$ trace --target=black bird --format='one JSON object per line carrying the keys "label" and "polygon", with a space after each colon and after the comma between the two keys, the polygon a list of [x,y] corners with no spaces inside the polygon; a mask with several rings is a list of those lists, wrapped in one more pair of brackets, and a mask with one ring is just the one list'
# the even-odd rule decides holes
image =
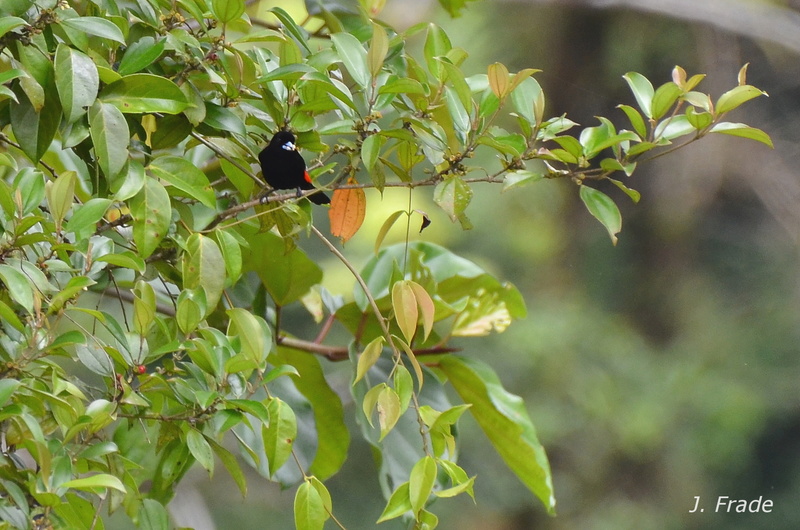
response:
{"label": "black bird", "polygon": [[[305,161],[297,150],[295,137],[290,131],[282,130],[275,134],[267,147],[260,152],[259,159],[264,179],[273,189],[296,189],[299,197],[301,190],[314,190],[315,188],[307,171]],[[319,205],[330,203],[330,198],[320,191],[306,197],[312,202]]]}

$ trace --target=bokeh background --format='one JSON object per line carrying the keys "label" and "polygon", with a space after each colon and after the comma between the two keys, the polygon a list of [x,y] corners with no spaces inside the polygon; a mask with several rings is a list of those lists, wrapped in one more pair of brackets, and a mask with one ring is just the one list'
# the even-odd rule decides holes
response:
{"label": "bokeh background", "polygon": [[[619,204],[625,221],[618,245],[613,248],[604,229],[586,212],[570,182],[546,181],[502,194],[498,185],[478,187],[468,213],[476,228],[465,233],[432,204],[425,189],[418,192],[414,207],[428,211],[435,223],[420,237],[447,246],[515,284],[527,299],[529,315],[502,334],[463,341],[464,354],[483,358],[497,370],[508,390],[523,396],[551,461],[559,516],[551,518],[497,457],[473,421],[462,419],[462,466],[477,477],[475,505],[468,497],[439,501],[434,509],[444,530],[601,529],[800,529],[800,374],[798,252],[800,229],[800,181],[797,119],[800,98],[800,2],[756,0],[582,0],[487,0],[471,2],[461,18],[451,19],[434,0],[390,0],[380,18],[401,29],[423,20],[442,24],[455,44],[470,52],[464,71],[477,74],[495,60],[514,70],[533,66],[548,97],[546,116],[566,115],[583,125],[594,125],[596,114],[610,117],[622,128],[627,122],[615,105],[635,102],[621,76],[628,71],[642,72],[657,85],[669,80],[673,65],[708,76],[699,89],[717,94],[735,85],[739,67],[750,62],[748,81],[770,93],[738,110],[733,118],[763,129],[773,137],[776,149],[730,136],[709,138],[641,167],[628,183],[643,193],[637,206],[616,189],[607,190]],[[230,478],[220,471],[211,481],[200,471],[190,476],[171,508],[177,521],[203,529],[291,528],[293,492],[251,476],[249,496],[243,501]],[[355,439],[343,471],[329,482],[337,517],[349,530],[373,528],[383,506],[369,448]],[[370,196],[367,225],[345,248],[356,264],[368,260],[377,230],[388,213],[405,206],[405,192]],[[352,283],[339,263],[311,239],[299,243],[326,267],[326,286],[335,292]],[[717,497],[773,500],[772,514],[713,513]],[[346,399],[347,366],[326,365]],[[259,10],[275,5],[302,12],[301,1],[260,2]],[[705,512],[691,514],[697,495]],[[396,520],[380,528],[403,528]]]}

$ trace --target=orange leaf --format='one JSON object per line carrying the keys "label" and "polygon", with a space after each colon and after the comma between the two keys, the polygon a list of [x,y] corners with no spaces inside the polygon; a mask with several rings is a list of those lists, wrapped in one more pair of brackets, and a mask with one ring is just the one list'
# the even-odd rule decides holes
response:
{"label": "orange leaf", "polygon": [[364,190],[360,188],[353,189],[336,189],[333,193],[329,215],[332,236],[338,237],[344,242],[350,239],[359,229],[364,221],[366,209],[366,198]]}

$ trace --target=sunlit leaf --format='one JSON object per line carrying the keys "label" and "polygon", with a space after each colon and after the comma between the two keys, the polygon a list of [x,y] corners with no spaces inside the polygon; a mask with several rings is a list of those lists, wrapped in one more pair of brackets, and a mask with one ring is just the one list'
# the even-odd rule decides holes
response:
{"label": "sunlit leaf", "polygon": [[125,39],[120,29],[112,22],[104,18],[91,16],[83,16],[79,17],[60,19],[59,24],[68,28],[111,40],[119,43],[125,46]]}
{"label": "sunlit leaf", "polygon": [[123,113],[155,113],[176,114],[186,109],[189,105],[186,97],[177,85],[168,79],[157,75],[141,73],[126,76],[108,85],[101,91],[99,96],[102,101],[115,106]]}
{"label": "sunlit leaf", "polygon": [[773,142],[768,134],[761,130],[741,123],[721,122],[712,127],[711,132],[742,137],[760,142],[772,148],[774,148]]}
{"label": "sunlit leaf", "polygon": [[641,111],[649,118],[653,118],[652,109],[652,102],[655,92],[653,87],[649,80],[641,74],[634,72],[628,72],[623,77],[628,84],[638,104]]}
{"label": "sunlit leaf", "polygon": [[358,85],[363,88],[369,84],[371,76],[367,61],[367,53],[359,40],[349,33],[336,33],[330,36],[338,54],[349,74]]}

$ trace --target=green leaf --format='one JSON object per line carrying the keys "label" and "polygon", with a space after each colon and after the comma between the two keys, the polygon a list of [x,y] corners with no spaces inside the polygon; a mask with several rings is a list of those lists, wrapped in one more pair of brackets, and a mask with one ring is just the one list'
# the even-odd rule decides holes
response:
{"label": "green leaf", "polygon": [[186,434],[186,441],[188,449],[192,455],[202,467],[208,471],[209,477],[213,477],[214,465],[214,460],[212,448],[206,440],[203,434],[194,428],[190,428]]}
{"label": "green leaf", "polygon": [[114,369],[112,361],[106,351],[93,345],[75,345],[75,351],[79,361],[88,369],[93,372],[105,377],[112,377],[114,374]]}
{"label": "green leaf", "polygon": [[278,80],[295,81],[299,79],[308,73],[315,72],[314,68],[306,64],[300,63],[294,63],[276,68],[257,78],[255,82],[261,84]]}
{"label": "green leaf", "polygon": [[130,44],[125,51],[117,71],[121,76],[125,76],[139,72],[149,66],[159,58],[164,51],[166,44],[166,39],[156,40],[154,37],[146,36]]}
{"label": "green leaf", "polygon": [[17,269],[5,264],[0,264],[0,279],[5,285],[11,298],[28,312],[32,314],[34,301],[32,285],[26,276]]}
{"label": "green leaf", "polygon": [[96,100],[89,111],[89,125],[96,158],[102,170],[108,179],[112,179],[122,171],[129,156],[128,147],[130,140],[130,132],[126,121],[122,113],[117,107]]}
{"label": "green leaf", "polygon": [[358,359],[356,375],[352,384],[354,385],[364,377],[368,371],[377,361],[380,358],[385,340],[383,336],[378,336],[369,343],[364,349]]}
{"label": "green leaf", "polygon": [[0,379],[0,406],[4,406],[9,399],[13,394],[17,388],[21,385],[20,381],[13,379]]}
{"label": "green leaf", "polygon": [[144,530],[169,530],[170,526],[169,521],[169,515],[164,505],[156,500],[149,498],[144,498],[142,501],[142,507],[138,514],[138,527]]}
{"label": "green leaf", "polygon": [[114,489],[126,494],[126,489],[122,483],[117,477],[107,474],[102,473],[86,477],[75,479],[62,483],[60,486],[64,488],[71,488],[90,491],[98,489]]}
{"label": "green leaf", "polygon": [[439,0],[439,4],[447,11],[450,16],[454,18],[458,17],[463,13],[461,13],[466,7],[467,2],[476,1],[474,0]]}
{"label": "green leaf", "polygon": [[636,190],[632,189],[628,187],[620,181],[614,179],[608,178],[609,182],[610,181],[625,193],[629,196],[634,203],[638,203],[641,197],[641,193]]}
{"label": "green leaf", "polygon": [[386,236],[391,228],[397,220],[402,214],[407,213],[403,210],[399,210],[394,212],[386,219],[382,225],[376,238],[374,249],[376,255],[379,251],[381,246]]}
{"label": "green leaf", "polygon": [[543,173],[536,173],[525,170],[517,170],[506,173],[504,179],[503,192],[519,187],[530,185],[543,179],[544,177]]}
{"label": "green leaf", "polygon": [[133,237],[138,249],[139,256],[144,259],[150,256],[157,248],[169,229],[172,211],[169,196],[164,188],[156,179],[147,178],[143,187],[130,201],[131,216],[133,217]]}
{"label": "green leaf", "polygon": [[62,222],[68,212],[73,204],[74,198],[74,189],[78,174],[74,171],[64,171],[55,181],[46,183],[46,195],[48,206],[56,226],[56,229],[60,231]]}
{"label": "green leaf", "polygon": [[225,265],[227,278],[231,283],[235,283],[241,275],[242,269],[242,255],[240,242],[225,229],[221,229],[214,232],[221,252],[223,256]]}
{"label": "green leaf", "polygon": [[412,511],[412,506],[410,498],[410,487],[408,482],[404,482],[393,492],[384,510],[379,518],[376,522],[381,523],[401,516],[407,512]]}
{"label": "green leaf", "polygon": [[15,16],[3,16],[0,20],[0,37],[1,37],[10,31],[23,26],[27,26],[28,24],[25,20]]}
{"label": "green leaf", "polygon": [[295,368],[303,377],[292,377],[293,383],[297,389],[310,404],[313,410],[317,436],[317,450],[308,472],[313,474],[321,480],[325,480],[337,472],[346,460],[350,441],[350,434],[346,424],[342,402],[339,396],[330,386],[317,356],[310,356],[306,352],[283,347],[279,347],[276,354],[270,355],[270,360],[273,364],[284,363]]}
{"label": "green leaf", "polygon": [[[68,493],[61,498],[66,500],[58,505],[54,506],[54,511],[58,518],[71,529],[76,530],[92,530],[93,526],[96,530],[103,530],[103,524],[96,521],[96,510],[92,503],[85,499],[73,493]],[[27,524],[21,528],[30,528]]]}
{"label": "green leaf", "polygon": [[0,300],[0,319],[21,333],[24,331],[25,327],[13,309],[4,302]]}
{"label": "green leaf", "polygon": [[295,527],[299,530],[321,530],[325,522],[330,516],[326,510],[320,493],[314,488],[310,482],[306,481],[301,484],[296,493],[294,503],[294,507]]}
{"label": "green leaf", "polygon": [[683,90],[673,82],[669,82],[662,85],[655,91],[651,104],[652,107],[651,112],[653,119],[659,119],[665,115],[682,94]]}
{"label": "green leaf", "polygon": [[95,261],[109,263],[118,267],[127,268],[142,274],[146,271],[146,263],[142,258],[130,251],[126,251],[118,254],[106,254],[95,259]]}
{"label": "green leaf", "polygon": [[265,452],[268,462],[269,472],[271,476],[287,461],[291,454],[292,446],[297,435],[297,424],[294,412],[288,404],[277,398],[271,398],[267,406],[269,417],[269,426],[262,426],[262,430]]}
{"label": "green leaf", "polygon": [[269,349],[267,345],[272,342],[271,330],[261,318],[242,308],[234,308],[226,311],[230,319],[227,334],[230,336],[236,336],[240,338],[242,352],[247,358],[252,360],[258,368],[262,366],[266,360],[266,356]]}
{"label": "green leaf", "polygon": [[473,192],[469,185],[464,182],[460,177],[449,177],[437,185],[434,191],[434,200],[450,217],[452,221],[462,221],[464,211],[468,205],[472,198]]}
{"label": "green leaf", "polygon": [[472,405],[470,412],[504,461],[528,489],[537,496],[551,514],[555,513],[555,500],[549,462],[521,398],[506,391],[502,386],[496,374],[488,365],[473,359],[448,355],[439,360],[439,366],[464,402]]}
{"label": "green leaf", "polygon": [[428,26],[428,30],[423,49],[424,56],[429,70],[440,83],[443,82],[445,72],[444,67],[440,58],[445,56],[452,48],[451,41],[443,29],[431,22]]}
{"label": "green leaf", "polygon": [[163,156],[153,160],[147,168],[156,176],[167,182],[182,193],[173,193],[173,195],[187,196],[196,199],[209,208],[214,209],[216,205],[216,198],[206,175],[191,162],[185,158],[174,156]]}
{"label": "green leaf", "polygon": [[351,34],[342,32],[332,34],[331,39],[338,53],[338,55],[350,75],[353,79],[361,88],[365,88],[370,82],[371,76],[369,68],[367,64],[367,53],[359,40]]}
{"label": "green leaf", "polygon": [[60,102],[54,93],[45,98],[43,106],[36,108],[31,102],[28,95],[19,86],[14,89],[18,104],[9,106],[11,126],[18,143],[27,157],[33,162],[38,164],[44,154],[48,150],[57,131],[61,116]]}
{"label": "green leaf", "polygon": [[362,161],[367,172],[372,173],[373,170],[380,154],[380,151],[386,139],[381,134],[374,134],[367,137],[362,144],[361,151],[361,155]]}
{"label": "green leaf", "polygon": [[696,130],[701,131],[707,128],[713,121],[713,115],[708,112],[696,112],[695,107],[689,106],[686,110],[685,114],[688,121]]}
{"label": "green leaf", "polygon": [[[426,90],[420,82],[410,78],[392,78],[379,88],[378,94],[392,94],[396,93],[417,94],[425,94]],[[352,122],[347,121],[350,123],[350,130],[352,130]]]}
{"label": "green leaf", "polygon": [[72,123],[85,114],[92,105],[97,97],[99,86],[99,75],[94,62],[86,55],[63,44],[58,44],[55,56],[55,80],[64,115],[68,123]]}
{"label": "green leaf", "polygon": [[621,109],[627,116],[636,133],[642,138],[646,137],[647,131],[644,120],[638,111],[629,105],[618,105],[617,108]]}
{"label": "green leaf", "polygon": [[629,72],[622,76],[628,84],[642,112],[649,118],[653,118],[652,111],[652,103],[655,91],[649,80],[641,74],[634,72]]}
{"label": "green leaf", "polygon": [[134,296],[134,313],[133,318],[135,331],[142,336],[146,335],[153,323],[156,313],[156,296],[153,287],[148,283],[142,280],[138,280],[133,290]]}
{"label": "green leaf", "polygon": [[435,460],[430,456],[425,456],[414,465],[411,471],[409,481],[409,497],[412,509],[414,513],[418,513],[424,508],[431,493],[436,479],[437,468]]}
{"label": "green leaf", "polygon": [[68,19],[60,19],[59,24],[68,28],[96,36],[112,40],[123,45],[126,44],[124,36],[119,28],[112,22],[103,18],[91,16],[82,16]]}
{"label": "green leaf", "polygon": [[221,297],[225,282],[225,266],[221,251],[214,240],[199,233],[193,233],[186,242],[186,252],[183,263],[183,277],[184,287],[191,289],[202,288],[206,293],[207,314],[214,310]]}
{"label": "green leaf", "polygon": [[771,138],[768,134],[761,130],[742,123],[721,122],[712,127],[711,132],[742,137],[760,142],[772,148],[774,148]]}
{"label": "green leaf", "polygon": [[212,0],[211,5],[211,9],[218,21],[224,24],[240,18],[243,14],[245,9],[245,0]]}
{"label": "green leaf", "polygon": [[110,199],[98,198],[93,198],[88,201],[76,209],[66,226],[66,231],[74,233],[77,240],[81,240],[86,238],[95,232],[97,223],[102,219],[112,202]]}
{"label": "green leaf", "polygon": [[183,111],[189,106],[185,96],[178,86],[164,77],[152,74],[140,73],[126,76],[106,86],[101,92],[99,97],[106,103],[113,105],[124,113],[155,113],[176,114]]}
{"label": "green leaf", "polygon": [[208,126],[218,130],[231,132],[242,136],[246,135],[246,129],[244,124],[240,118],[228,108],[210,102],[206,102],[205,107],[205,118],[203,122],[203,126]]}
{"label": "green leaf", "polygon": [[453,126],[460,142],[466,143],[467,137],[472,125],[468,111],[462,104],[455,91],[449,87],[445,87],[445,100],[448,111],[452,120]]}
{"label": "green leaf", "polygon": [[511,101],[517,113],[523,117],[530,123],[534,125],[539,125],[542,121],[545,104],[544,93],[538,82],[533,77],[528,77],[521,82],[511,93]]}
{"label": "green leaf", "polygon": [[303,30],[296,24],[292,18],[286,11],[279,7],[273,7],[270,11],[277,17],[283,26],[283,29],[287,32],[300,44],[305,48],[308,53],[312,53],[308,45],[304,30]]}
{"label": "green leaf", "polygon": [[722,94],[716,103],[715,108],[717,115],[722,114],[730,111],[738,107],[747,101],[763,95],[766,97],[767,93],[751,85],[740,85]]}
{"label": "green leaf", "polygon": [[246,478],[234,455],[210,437],[206,439],[209,444],[216,455],[222,462],[226,469],[233,479],[240,491],[240,492],[244,498],[247,494],[247,489]]}
{"label": "green leaf", "polygon": [[582,184],[580,187],[580,196],[589,211],[594,217],[600,221],[607,230],[613,244],[616,245],[617,241],[616,234],[620,232],[622,227],[622,218],[618,208],[611,198],[605,194],[595,189]]}
{"label": "green leaf", "polygon": [[284,306],[297,300],[322,279],[322,272],[318,265],[313,261],[301,250],[296,248],[286,254],[282,238],[271,233],[262,233],[253,237],[251,241],[251,254],[248,259],[249,265],[258,275],[274,300],[279,305]]}

